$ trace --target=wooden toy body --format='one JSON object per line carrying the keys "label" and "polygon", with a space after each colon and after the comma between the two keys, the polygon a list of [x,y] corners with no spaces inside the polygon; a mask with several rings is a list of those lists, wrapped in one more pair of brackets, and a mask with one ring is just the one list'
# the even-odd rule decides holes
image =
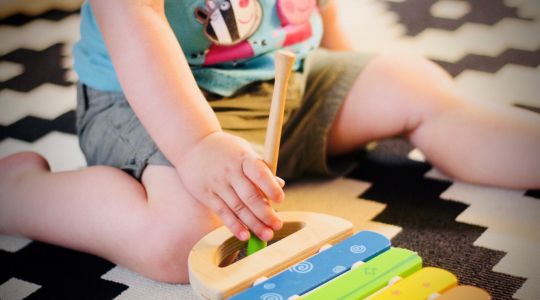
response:
{"label": "wooden toy body", "polygon": [[323,245],[335,243],[351,235],[353,226],[349,221],[336,217],[317,213],[305,212],[280,212],[279,214],[284,223],[282,230],[276,232],[275,237],[278,241],[252,255],[226,266],[220,267],[224,261],[243,247],[245,243],[238,241],[228,229],[223,227],[217,229],[206,236],[195,245],[190,253],[188,261],[191,286],[202,299],[222,299],[233,295],[251,286],[255,280],[264,276],[269,277],[315,254]]}

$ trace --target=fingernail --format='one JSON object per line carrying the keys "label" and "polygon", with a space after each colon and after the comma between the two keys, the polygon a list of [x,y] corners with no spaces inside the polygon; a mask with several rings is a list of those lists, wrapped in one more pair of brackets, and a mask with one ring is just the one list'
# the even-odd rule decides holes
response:
{"label": "fingernail", "polygon": [[261,235],[261,239],[266,240],[264,241],[268,241],[272,239],[273,235],[273,231],[269,229],[264,229]]}
{"label": "fingernail", "polygon": [[249,239],[250,235],[249,232],[245,231],[241,231],[239,234],[239,238],[241,241],[245,241]]}
{"label": "fingernail", "polygon": [[277,176],[275,176],[276,180],[280,186],[281,187],[283,188],[285,185],[285,181],[281,178]]}

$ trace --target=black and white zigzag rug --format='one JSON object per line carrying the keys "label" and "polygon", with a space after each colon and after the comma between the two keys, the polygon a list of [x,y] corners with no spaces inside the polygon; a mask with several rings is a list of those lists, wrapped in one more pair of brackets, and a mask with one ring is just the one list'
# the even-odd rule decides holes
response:
{"label": "black and white zigzag rug", "polygon": [[[441,267],[454,272],[463,284],[471,284],[488,290],[495,299],[540,299],[540,192],[491,188],[452,181],[424,162],[420,153],[402,139],[382,141],[374,150],[358,155],[359,166],[349,176],[329,181],[311,181],[294,183],[287,188],[287,205],[282,208],[321,211],[350,219],[357,230],[366,229],[375,230],[391,237],[393,245],[417,251],[424,260],[424,265]],[[346,9],[340,11],[342,22],[354,37],[354,47],[366,51],[397,49],[419,53],[439,63],[455,77],[458,87],[472,97],[540,112],[540,0],[339,0]],[[77,169],[85,165],[74,130],[75,82],[70,51],[79,34],[78,29],[80,0],[2,0],[0,4],[0,157],[23,150],[34,150],[48,158],[54,171]],[[18,237],[0,236],[0,299],[196,299],[189,285],[169,285],[151,281],[97,257]],[[324,205],[325,201],[333,201],[333,206]]]}

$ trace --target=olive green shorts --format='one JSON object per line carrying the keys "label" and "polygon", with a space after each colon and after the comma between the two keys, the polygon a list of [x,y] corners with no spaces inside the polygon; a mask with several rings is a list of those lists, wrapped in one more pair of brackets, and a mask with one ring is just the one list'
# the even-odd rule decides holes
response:
{"label": "olive green shorts", "polygon": [[[362,69],[370,59],[371,55],[349,52],[334,52],[323,50],[315,50],[305,59],[303,72],[292,73],[288,86],[287,98],[277,174],[285,179],[297,179],[303,177],[339,176],[345,173],[355,166],[353,160],[343,157],[329,159],[326,147],[327,135],[336,116],[344,100]],[[120,93],[100,91],[79,83],[78,87],[77,124],[80,145],[89,165],[107,165],[120,168],[139,180],[146,166],[151,164],[164,165],[171,165],[152,140],[131,109],[124,95]],[[260,152],[264,141],[274,83],[269,81],[254,83],[244,88],[233,96],[224,98],[210,93],[205,94],[224,130],[248,140]]]}

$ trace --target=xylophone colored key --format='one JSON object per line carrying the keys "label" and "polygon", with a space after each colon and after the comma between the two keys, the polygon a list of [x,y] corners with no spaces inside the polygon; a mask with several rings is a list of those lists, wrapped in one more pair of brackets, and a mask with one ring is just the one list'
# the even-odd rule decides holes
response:
{"label": "xylophone colored key", "polygon": [[330,248],[311,257],[287,269],[258,285],[244,291],[230,298],[231,300],[246,299],[263,299],[271,295],[279,299],[286,299],[292,296],[303,294],[332,279],[349,270],[353,264],[359,261],[367,261],[372,258],[389,249],[390,245],[390,241],[382,235],[371,231],[362,231],[344,240]]}
{"label": "xylophone colored key", "polygon": [[393,248],[381,254],[362,265],[361,265],[299,298],[308,300],[323,299],[362,299],[385,287],[391,279],[397,276],[406,276],[413,273],[422,267],[422,261],[417,253],[405,249],[397,248]]}
{"label": "xylophone colored key", "polygon": [[457,278],[451,273],[440,268],[426,267],[403,279],[367,299],[374,300],[422,300],[429,299],[434,294],[443,292],[457,285]]}

